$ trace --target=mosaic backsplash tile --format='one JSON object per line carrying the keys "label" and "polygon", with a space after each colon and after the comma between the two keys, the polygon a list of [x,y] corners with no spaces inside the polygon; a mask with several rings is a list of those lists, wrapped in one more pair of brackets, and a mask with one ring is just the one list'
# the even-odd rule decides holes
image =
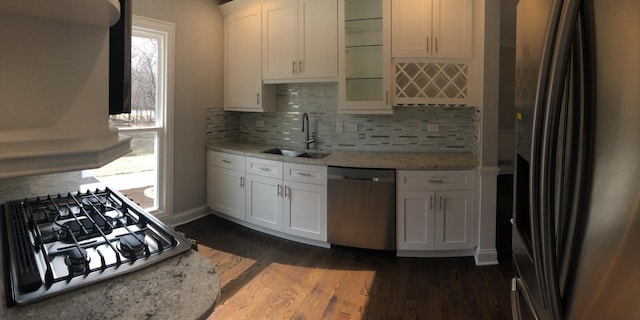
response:
{"label": "mosaic backsplash tile", "polygon": [[[310,122],[311,132],[316,141],[311,145],[311,149],[324,150],[396,151],[453,152],[476,152],[477,148],[479,113],[475,107],[430,105],[426,106],[396,106],[392,115],[337,115],[338,104],[337,83],[315,83],[311,84],[277,84],[277,111],[268,113],[223,112],[222,108],[207,109],[207,142],[212,144],[218,141],[239,141],[270,144],[294,148],[304,148],[305,133],[301,132],[301,119],[304,112],[308,113]],[[429,124],[439,126],[439,132],[430,132],[426,129]],[[343,132],[338,132],[341,125]]]}

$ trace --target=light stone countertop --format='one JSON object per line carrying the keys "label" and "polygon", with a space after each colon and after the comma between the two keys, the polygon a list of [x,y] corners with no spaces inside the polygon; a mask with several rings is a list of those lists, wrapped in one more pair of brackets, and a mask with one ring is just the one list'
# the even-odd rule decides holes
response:
{"label": "light stone countertop", "polygon": [[16,319],[85,319],[89,320],[116,319],[206,319],[212,312],[219,296],[220,288],[219,275],[211,262],[195,251],[190,250],[184,253],[134,272],[100,282],[23,306],[17,306],[0,310],[0,319],[9,320]]}
{"label": "light stone countertop", "polygon": [[[477,157],[473,153],[465,152],[434,153],[424,152],[367,152],[345,151],[331,151],[327,157],[321,159],[290,157],[262,153],[262,151],[278,146],[251,143],[225,142],[209,145],[207,149],[218,151],[254,157],[298,163],[316,165],[336,166],[362,168],[402,169],[407,170],[446,170],[475,169],[478,165]],[[310,150],[310,152],[329,153],[329,151],[320,151]]]}

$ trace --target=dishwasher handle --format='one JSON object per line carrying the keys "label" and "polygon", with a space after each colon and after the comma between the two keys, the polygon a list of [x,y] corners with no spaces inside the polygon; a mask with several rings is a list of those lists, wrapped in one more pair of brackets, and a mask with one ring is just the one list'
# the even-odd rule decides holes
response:
{"label": "dishwasher handle", "polygon": [[395,178],[375,177],[357,177],[353,176],[335,175],[329,175],[328,178],[330,180],[347,180],[358,181],[379,182],[395,182]]}

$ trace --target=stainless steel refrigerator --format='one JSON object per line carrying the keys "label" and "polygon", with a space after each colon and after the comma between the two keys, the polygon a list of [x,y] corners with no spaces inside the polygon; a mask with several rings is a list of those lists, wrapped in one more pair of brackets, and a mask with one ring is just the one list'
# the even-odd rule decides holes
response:
{"label": "stainless steel refrigerator", "polygon": [[640,319],[640,0],[520,0],[517,5],[516,74],[516,133],[517,137],[513,225],[513,258],[516,274],[512,282],[512,307],[514,319]]}

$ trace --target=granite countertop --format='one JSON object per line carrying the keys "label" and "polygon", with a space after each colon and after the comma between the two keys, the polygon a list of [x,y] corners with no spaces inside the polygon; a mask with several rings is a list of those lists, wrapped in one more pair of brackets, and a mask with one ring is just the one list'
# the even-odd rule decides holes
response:
{"label": "granite countertop", "polygon": [[[447,153],[431,152],[379,152],[331,151],[327,157],[321,159],[309,158],[288,157],[277,155],[262,153],[262,151],[279,146],[266,145],[253,143],[223,142],[208,146],[209,150],[219,151],[274,160],[284,160],[288,162],[317,165],[337,166],[363,168],[405,169],[410,170],[448,169],[452,170],[463,169],[475,169],[478,165],[477,157],[471,152],[451,152]],[[311,150],[313,152],[324,152]]]}
{"label": "granite countertop", "polygon": [[103,319],[206,319],[212,311],[219,296],[220,288],[219,275],[211,262],[195,251],[191,250],[134,272],[100,282],[30,304],[23,306],[17,306],[0,310],[0,319],[8,320],[15,319],[90,319],[94,320]]}

